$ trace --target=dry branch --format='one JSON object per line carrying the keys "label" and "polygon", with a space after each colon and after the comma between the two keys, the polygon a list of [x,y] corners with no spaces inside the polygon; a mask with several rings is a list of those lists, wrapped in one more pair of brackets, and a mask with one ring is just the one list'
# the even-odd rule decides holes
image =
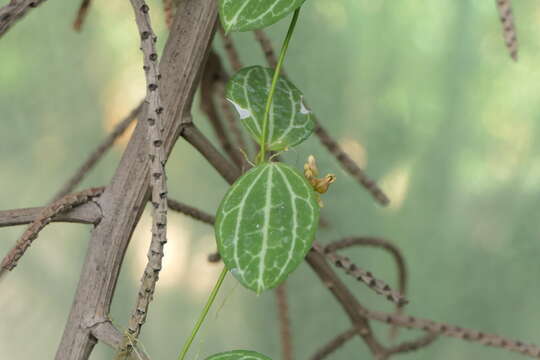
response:
{"label": "dry branch", "polygon": [[[112,180],[99,200],[103,213],[103,218],[93,231],[74,301],[62,339],[56,355],[56,360],[86,360],[91,352],[96,340],[90,333],[91,327],[107,318],[111,302],[125,251],[148,197],[150,166],[147,153],[146,122],[139,122],[128,144]],[[214,0],[183,0],[180,4],[165,48],[160,67],[162,78],[163,125],[164,148],[169,154],[181,131],[183,117],[188,113],[198,81],[201,67],[213,33],[217,13]]]}
{"label": "dry branch", "polygon": [[55,216],[79,205],[85,203],[102,194],[105,188],[91,188],[77,193],[68,195],[56,201],[49,206],[45,207],[24,233],[14,246],[3,259],[0,265],[0,279],[8,271],[12,271],[16,266],[18,261],[23,255],[37,237],[39,233],[44,227],[50,223]]}
{"label": "dry branch", "polygon": [[[88,202],[72,208],[56,215],[50,220],[53,222],[64,222],[88,224],[96,224],[101,218],[101,211],[98,205],[94,202]],[[5,227],[21,225],[32,223],[47,207],[34,207],[0,211],[0,228]]]}
{"label": "dry branch", "polygon": [[278,313],[279,326],[281,343],[282,347],[282,360],[293,360],[293,346],[292,341],[290,321],[289,314],[289,308],[287,298],[287,289],[286,282],[284,282],[278,286],[275,291]]}
{"label": "dry branch", "polygon": [[0,38],[4,35],[14,23],[23,17],[29,10],[38,6],[46,0],[11,0],[8,4],[0,8]]}
{"label": "dry branch", "polygon": [[416,351],[423,347],[431,345],[438,337],[436,334],[428,333],[414,341],[406,341],[388,349],[387,348],[386,355],[387,358],[395,354]]}
{"label": "dry branch", "polygon": [[[393,243],[384,239],[372,237],[347,237],[331,243],[325,246],[324,251],[327,252],[333,252],[353,246],[363,246],[376,247],[385,250],[391,254],[397,266],[398,274],[398,291],[405,296],[407,292],[407,270],[404,257],[399,248]],[[390,337],[393,338],[397,335],[398,328],[394,326],[390,330]],[[396,305],[396,313],[401,314],[403,309],[400,305]]]}
{"label": "dry branch", "polygon": [[80,32],[84,23],[85,22],[88,11],[91,4],[91,0],[82,0],[75,19],[73,25],[74,30]]}
{"label": "dry branch", "polygon": [[511,57],[516,62],[518,58],[518,45],[517,34],[514,21],[511,4],[511,0],[496,0],[496,3],[500,18],[504,40]]}
{"label": "dry branch", "polygon": [[224,48],[233,71],[236,72],[240,70],[243,67],[240,58],[239,54],[234,44],[230,35],[226,35],[223,28],[220,23],[218,26],[221,37],[223,41]]}
{"label": "dry branch", "polygon": [[341,347],[348,341],[357,335],[357,331],[354,327],[340,334],[326,344],[315,353],[309,360],[321,360],[325,358],[334,352]]}
{"label": "dry branch", "polygon": [[149,181],[151,188],[152,218],[152,236],[147,256],[148,260],[142,277],[135,308],[130,318],[123,344],[119,350],[118,359],[129,359],[142,327],[146,320],[149,305],[152,300],[162,265],[162,259],[164,255],[164,246],[167,241],[167,187],[165,166],[167,159],[164,149],[162,115],[163,109],[160,96],[160,76],[158,66],[158,57],[156,47],[157,38],[152,28],[150,18],[148,5],[142,0],[131,0],[141,40],[141,49],[143,54],[147,91],[145,99],[148,155],[150,162]]}
{"label": "dry branch", "polygon": [[82,164],[76,172],[66,183],[58,193],[54,197],[55,200],[64,196],[72,192],[75,188],[83,180],[86,175],[98,162],[113,145],[118,138],[126,131],[133,121],[137,118],[141,111],[143,106],[143,101],[138,106],[131,111],[122,121],[118,123],[110,134],[96,148]]}
{"label": "dry branch", "polygon": [[360,306],[357,309],[359,313],[370,319],[406,328],[423,330],[430,333],[443,335],[481,344],[487,346],[499,348],[520,353],[535,358],[540,358],[540,347],[533,344],[526,344],[521,341],[510,339],[499,335],[486,333],[472,329],[468,329],[444,323],[436,322],[431,320],[413,317],[414,316],[400,315],[369,310]]}
{"label": "dry branch", "polygon": [[[391,287],[385,282],[374,277],[372,273],[359,267],[348,258],[340,255],[334,252],[327,252],[326,257],[336,266],[343,269],[347,274],[362,282],[378,294],[383,296],[388,300],[394,303],[398,306],[402,306],[408,303],[408,301],[402,294],[391,289]],[[319,251],[324,252],[319,247],[314,245],[314,248]]]}
{"label": "dry branch", "polygon": [[205,70],[202,77],[201,84],[201,90],[200,94],[201,98],[200,106],[202,111],[206,114],[217,138],[223,150],[236,165],[237,167],[242,168],[243,164],[243,159],[242,155],[238,149],[234,147],[229,137],[229,132],[225,130],[223,122],[214,102],[214,95],[216,91],[217,83],[225,81],[224,76],[224,69],[222,68],[220,59],[214,51],[210,51],[206,64]]}

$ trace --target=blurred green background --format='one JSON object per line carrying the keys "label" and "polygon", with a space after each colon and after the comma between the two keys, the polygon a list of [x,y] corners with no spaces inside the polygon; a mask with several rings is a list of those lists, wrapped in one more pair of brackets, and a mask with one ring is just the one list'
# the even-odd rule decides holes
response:
{"label": "blurred green background", "polygon": [[[318,239],[324,243],[349,235],[375,235],[395,241],[404,251],[410,274],[408,313],[540,343],[539,285],[540,183],[540,101],[540,2],[513,2],[521,50],[519,63],[512,63],[505,48],[494,0],[389,1],[375,0],[308,0],[305,5],[286,63],[287,71],[330,132],[385,190],[393,203],[383,209],[339,167],[314,138],[286,155],[286,161],[300,168],[308,154],[316,155],[322,172],[335,172],[339,178],[325,197],[323,213],[331,226],[321,230]],[[0,40],[0,190],[0,210],[45,204],[90,151],[143,96],[144,85],[137,33],[128,1],[110,2],[95,0],[82,33],[75,33],[70,26],[80,2],[50,1],[34,10]],[[46,228],[13,273],[0,286],[0,359],[53,359],[70,308],[91,230],[85,225],[53,224]],[[212,229],[172,213],[163,273],[141,340],[152,359],[175,359],[221,269],[206,262],[206,255],[215,248]],[[241,347],[255,349],[279,360],[280,354],[274,294],[257,296],[236,285],[230,276],[189,357],[202,359],[211,353]],[[317,348],[351,325],[339,306],[304,263],[288,282],[296,359],[307,359]],[[200,156],[180,139],[168,164],[170,195],[213,213],[228,186]],[[150,219],[145,213],[128,250],[113,305],[112,318],[122,328],[133,307],[150,235]],[[521,359],[519,355],[443,337],[430,347],[402,359]],[[354,261],[395,285],[395,267],[387,253],[367,248],[348,251]],[[123,138],[83,183],[80,188],[108,183],[128,138]],[[234,34],[245,65],[265,63],[251,34]],[[362,302],[376,309],[391,310],[391,305],[354,280],[343,277]],[[367,347],[355,338],[330,358],[335,359],[370,359]],[[0,228],[0,253],[4,254],[24,230],[20,228]],[[162,47],[166,36],[159,0],[149,3]],[[288,21],[283,21],[268,30],[277,45],[284,36]],[[99,343],[91,359],[111,359],[112,351]],[[197,108],[194,121],[211,137],[212,133]],[[373,324],[382,341],[388,342],[386,326]],[[399,340],[412,339],[420,333],[402,330]],[[219,39],[215,47],[222,52]]]}

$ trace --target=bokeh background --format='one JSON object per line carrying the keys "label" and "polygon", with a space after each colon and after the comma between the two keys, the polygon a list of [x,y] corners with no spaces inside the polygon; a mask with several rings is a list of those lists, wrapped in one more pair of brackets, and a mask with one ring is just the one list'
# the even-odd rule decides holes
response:
{"label": "bokeh background", "polygon": [[[287,71],[330,132],[391,197],[391,206],[382,208],[341,169],[314,138],[286,155],[286,161],[299,168],[310,153],[315,155],[323,172],[335,172],[339,178],[325,198],[323,213],[330,226],[319,232],[318,239],[324,243],[349,235],[375,235],[395,241],[405,254],[410,275],[408,311],[412,314],[540,343],[539,282],[540,136],[540,3],[532,1],[513,2],[521,50],[518,64],[511,61],[505,48],[494,0],[389,1],[377,0],[308,0],[305,5],[286,63]],[[138,39],[129,2],[95,0],[82,33],[75,33],[70,27],[80,2],[50,1],[34,10],[0,40],[0,209],[36,206],[46,203],[90,151],[145,94]],[[68,314],[90,235],[89,226],[54,223],[46,228],[13,273],[0,286],[0,358],[5,359],[53,359]],[[221,269],[206,262],[206,255],[215,248],[212,229],[173,213],[161,279],[141,341],[152,359],[175,359]],[[241,347],[258,350],[278,360],[280,356],[274,293],[256,296],[240,287],[229,277],[192,351],[191,359],[201,359],[214,352]],[[296,358],[307,359],[319,346],[350,326],[347,317],[305,263],[288,281]],[[170,195],[213,213],[228,186],[200,156],[180,139],[168,164]],[[133,307],[150,237],[150,220],[147,212],[142,218],[126,256],[112,310],[113,322],[123,328]],[[404,359],[521,359],[519,355],[443,337],[427,349],[400,357]],[[389,255],[375,249],[356,249],[348,252],[354,261],[395,285],[395,267]],[[123,137],[80,187],[106,184],[112,175],[127,139]],[[251,34],[234,34],[245,65],[265,63]],[[390,305],[353,280],[344,278],[362,301],[375,309],[392,310]],[[367,347],[357,338],[335,353],[331,359],[369,359]],[[22,227],[0,229],[0,253],[5,253],[23,231]],[[159,0],[150,1],[161,47],[166,37]],[[282,40],[289,22],[283,21],[268,30],[277,45]],[[100,343],[91,359],[111,359],[113,352]],[[195,121],[211,137],[207,122],[195,106]],[[376,332],[388,342],[386,326],[375,324]],[[398,339],[411,339],[420,333],[404,330]],[[218,38],[215,49],[223,52]]]}

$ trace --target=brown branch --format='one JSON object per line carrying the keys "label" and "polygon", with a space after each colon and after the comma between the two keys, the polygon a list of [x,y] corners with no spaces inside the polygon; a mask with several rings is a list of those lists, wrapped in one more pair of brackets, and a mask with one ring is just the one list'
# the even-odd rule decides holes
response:
{"label": "brown branch", "polygon": [[282,282],[275,290],[278,313],[279,325],[280,331],[280,335],[282,347],[282,360],[293,360],[293,348],[289,314],[289,310],[287,298],[287,293],[286,282]]}
{"label": "brown branch", "polygon": [[226,54],[233,70],[235,72],[239,71],[243,66],[238,52],[230,36],[231,35],[225,35],[225,32],[220,23],[218,27],[223,43]]}
{"label": "brown branch", "polygon": [[236,167],[217,150],[212,144],[200,131],[192,122],[188,123],[184,123],[182,127],[182,131],[181,135],[197,150],[202,154],[205,158],[219,173],[230,185],[240,176],[240,170]]}
{"label": "brown branch", "polygon": [[306,256],[306,260],[321,281],[329,290],[334,296],[348,316],[354,328],[362,338],[376,359],[387,351],[384,346],[378,342],[365,315],[358,311],[359,308],[363,308],[358,302],[354,296],[343,282],[339,279],[326,260],[325,256],[315,249],[311,249]]}
{"label": "brown branch", "polygon": [[414,341],[406,341],[393,347],[388,348],[386,354],[386,358],[390,357],[390,356],[395,354],[416,351],[424,347],[431,345],[438,337],[436,334],[428,333]]}
{"label": "brown branch", "polygon": [[91,0],[82,0],[82,1],[77,13],[76,18],[73,24],[73,27],[75,31],[80,32],[85,21],[88,11],[89,8],[91,4]]}
{"label": "brown branch", "polygon": [[[385,239],[370,237],[348,237],[331,243],[324,248],[324,252],[333,252],[353,246],[364,246],[377,247],[387,251],[392,255],[397,266],[398,274],[398,289],[401,294],[406,295],[407,291],[407,270],[404,257],[398,247],[391,242]],[[390,337],[393,338],[397,335],[397,327],[393,326],[390,331]],[[402,307],[396,305],[396,313],[401,314],[403,309]]]}
{"label": "brown branch", "polygon": [[117,124],[113,130],[96,149],[92,152],[75,173],[66,183],[58,193],[54,197],[55,200],[64,196],[72,192],[76,187],[84,178],[87,174],[98,162],[113,145],[118,138],[126,131],[131,124],[139,115],[143,106],[143,101],[138,106],[131,111],[121,122]]}
{"label": "brown branch", "polygon": [[374,277],[372,273],[359,267],[348,258],[340,255],[334,252],[326,252],[314,245],[315,249],[326,254],[326,256],[333,264],[342,269],[349,275],[362,282],[378,294],[383,296],[388,300],[394,303],[398,306],[402,306],[408,303],[408,300],[401,294],[391,289],[391,287],[385,282]]}
{"label": "brown branch", "polygon": [[104,188],[91,188],[77,193],[68,195],[56,201],[52,204],[44,209],[27,229],[13,247],[3,259],[0,265],[0,278],[5,275],[8,271],[12,271],[16,266],[19,260],[37,237],[40,231],[51,222],[54,217],[76,206],[87,202],[103,193]]}
{"label": "brown branch", "polygon": [[169,198],[168,201],[168,205],[170,210],[182,213],[194,219],[210,225],[213,225],[215,221],[215,217],[203,211],[196,208],[180,202]]}
{"label": "brown branch", "polygon": [[321,360],[325,358],[334,352],[341,347],[348,341],[354,337],[357,333],[357,328],[352,328],[340,334],[326,344],[315,353],[309,360]]}
{"label": "brown branch", "polygon": [[[99,206],[94,202],[88,202],[72,208],[56,215],[50,220],[53,222],[65,222],[87,224],[95,224],[100,220],[102,215]],[[0,228],[27,224],[34,222],[38,216],[40,216],[47,207],[35,207],[33,208],[26,208],[0,211]]]}
{"label": "brown branch", "polygon": [[[93,231],[70,314],[56,356],[56,360],[83,360],[88,358],[96,341],[89,331],[90,327],[108,314],[125,252],[133,231],[141,215],[148,197],[150,164],[148,160],[147,131],[145,122],[138,122],[112,179],[106,190],[99,200],[104,216]],[[162,78],[163,126],[163,147],[169,155],[181,131],[184,116],[189,112],[203,62],[213,34],[217,13],[215,2],[211,0],[185,0],[180,3],[168,38],[160,65]]]}
{"label": "brown branch", "polygon": [[518,58],[518,45],[517,34],[514,21],[511,4],[511,0],[496,0],[497,7],[500,17],[500,21],[501,21],[504,40],[511,57],[516,62]]}
{"label": "brown branch", "polygon": [[[106,320],[95,325],[91,329],[91,334],[98,340],[116,350],[120,349],[123,339],[123,334],[112,324],[110,320]],[[147,354],[136,344],[134,344],[136,349],[134,351],[135,355],[134,359],[141,360],[150,360]]]}
{"label": "brown branch", "polygon": [[423,330],[430,333],[443,335],[481,344],[487,346],[499,348],[520,353],[531,357],[540,358],[540,347],[533,344],[525,344],[521,341],[510,339],[499,335],[486,333],[471,329],[468,329],[444,323],[436,322],[431,320],[413,317],[414,316],[399,315],[388,313],[368,310],[360,306],[357,307],[358,313],[370,319],[406,328]]}
{"label": "brown branch", "polygon": [[[380,204],[384,206],[388,205],[389,201],[388,197],[383,192],[374,181],[369,178],[364,172],[341,148],[337,141],[335,141],[321,124],[317,117],[313,114],[313,118],[315,122],[315,133],[318,137],[320,141],[326,148],[337,160],[343,169],[347,172],[365,188]],[[272,67],[274,67],[276,63],[276,56],[270,40],[262,30],[255,31],[255,36],[263,51],[268,64]],[[281,75],[286,76],[284,69]],[[230,45],[234,48],[234,43]]]}
{"label": "brown branch", "polygon": [[151,188],[152,218],[152,235],[147,257],[148,259],[142,278],[140,288],[138,292],[135,309],[131,315],[123,343],[119,350],[117,359],[129,359],[134,344],[137,340],[146,319],[149,305],[152,300],[162,265],[162,259],[164,255],[164,245],[167,241],[167,189],[165,165],[167,158],[164,148],[162,134],[163,130],[162,117],[163,108],[161,104],[160,91],[160,82],[161,76],[159,72],[158,57],[156,47],[157,38],[152,28],[148,6],[144,0],[130,0],[135,14],[135,18],[141,40],[141,49],[143,53],[147,92],[145,101],[146,105],[146,118],[148,149],[148,153],[150,161],[150,170],[148,174]]}
{"label": "brown branch", "polygon": [[11,0],[8,4],[0,8],[0,38],[4,35],[14,23],[23,17],[29,10],[38,6],[46,0]]}
{"label": "brown branch", "polygon": [[[201,93],[200,91],[201,100],[200,105],[201,109],[206,115],[223,150],[236,165],[237,167],[242,168],[243,166],[243,159],[242,155],[238,149],[234,148],[215,105],[214,100],[214,95],[218,81],[224,77],[224,70],[221,65],[220,59],[214,51],[210,51],[201,82]],[[226,81],[225,79],[220,81]]]}

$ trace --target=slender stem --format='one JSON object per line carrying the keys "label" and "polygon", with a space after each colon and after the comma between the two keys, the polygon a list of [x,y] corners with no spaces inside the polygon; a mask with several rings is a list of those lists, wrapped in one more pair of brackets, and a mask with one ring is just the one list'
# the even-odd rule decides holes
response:
{"label": "slender stem", "polygon": [[185,357],[198,332],[208,313],[214,301],[228,271],[226,267],[224,267],[214,287],[211,292],[209,297],[189,337],[184,345],[181,353],[178,360],[184,360]]}
{"label": "slender stem", "polygon": [[257,158],[257,163],[260,163],[266,161],[265,154],[266,156],[266,145],[268,129],[269,117],[271,107],[273,98],[277,84],[279,78],[280,70],[284,61],[288,46],[298,19],[301,7],[295,10],[295,11],[292,19],[285,39],[282,46],[277,64],[275,70],[270,90],[268,96],[263,120],[262,135],[260,147],[260,151]]}

